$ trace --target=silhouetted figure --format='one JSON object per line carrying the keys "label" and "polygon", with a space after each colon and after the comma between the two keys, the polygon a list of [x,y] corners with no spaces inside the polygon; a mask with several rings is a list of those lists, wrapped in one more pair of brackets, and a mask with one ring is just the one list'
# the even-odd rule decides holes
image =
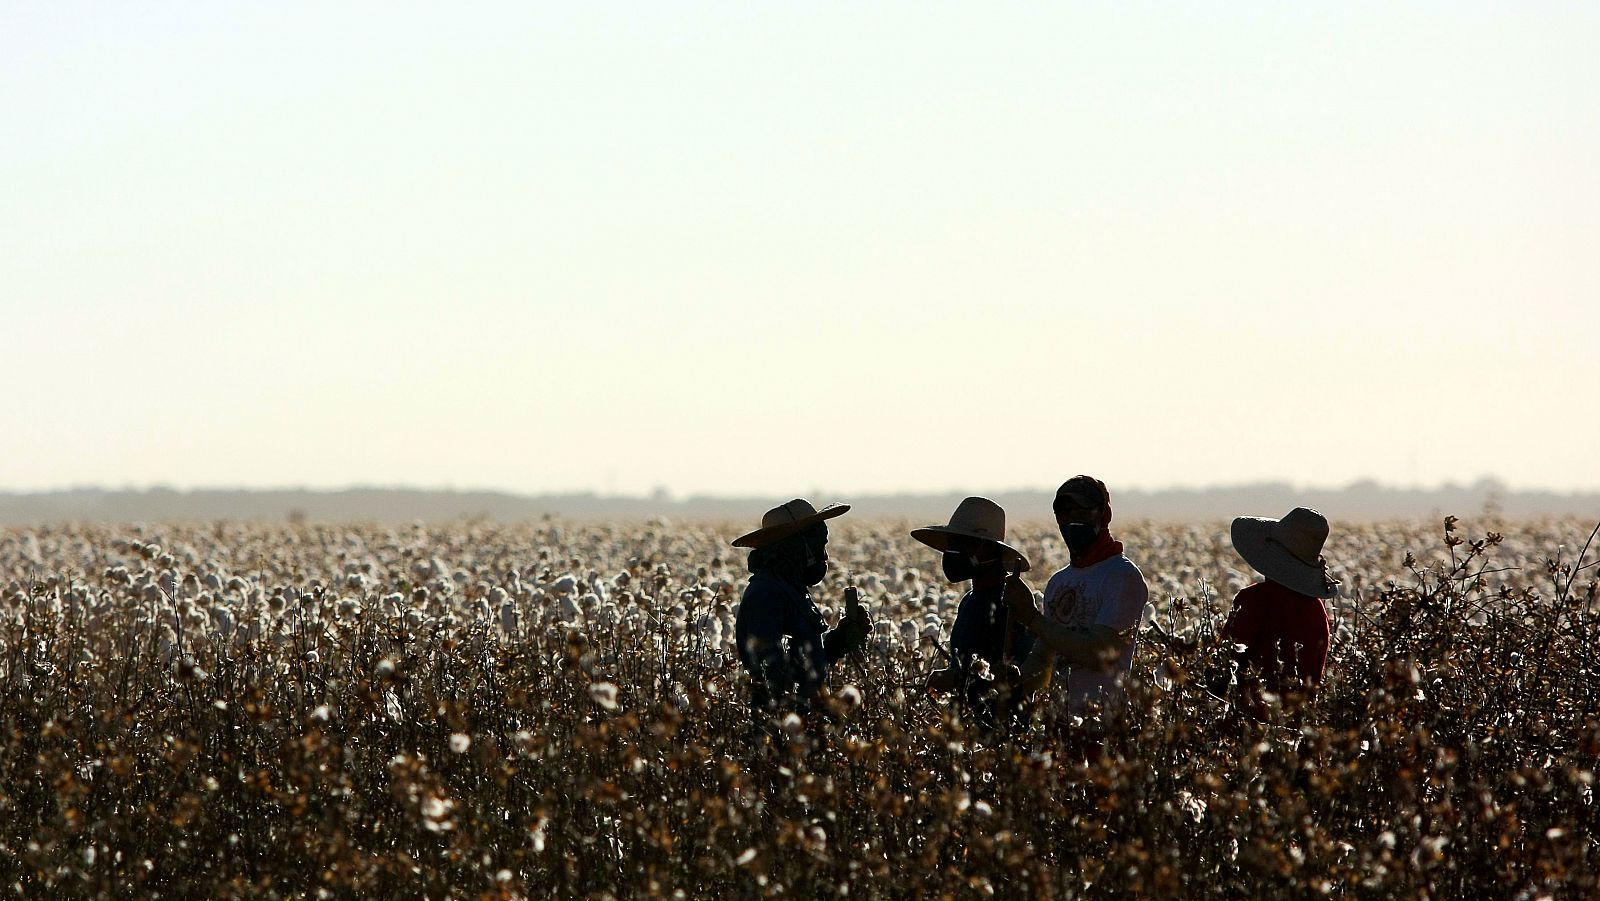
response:
{"label": "silhouetted figure", "polygon": [[1232,522],[1231,535],[1234,547],[1244,559],[1267,579],[1240,590],[1219,638],[1243,646],[1236,656],[1242,665],[1240,675],[1243,708],[1259,720],[1271,714],[1264,692],[1277,697],[1285,714],[1297,718],[1301,704],[1312,699],[1324,673],[1330,637],[1330,623],[1321,599],[1337,596],[1338,582],[1330,578],[1321,552],[1330,530],[1326,518],[1315,510],[1298,506],[1280,520],[1239,516]]}
{"label": "silhouetted figure", "polygon": [[821,582],[828,570],[826,520],[846,513],[850,506],[836,503],[819,510],[800,498],[766,512],[761,528],[735,539],[733,546],[751,548],[748,565],[752,575],[736,615],[735,639],[740,659],[751,678],[751,699],[756,710],[764,713],[786,708],[805,712],[824,679],[828,665],[864,645],[870,626],[865,610],[853,603],[836,628],[828,632],[824,617],[810,596],[809,588]]}
{"label": "silhouetted figure", "polygon": [[1065,686],[1065,701],[1054,705],[1063,754],[1093,762],[1100,758],[1104,744],[1105,712],[1123,702],[1122,680],[1131,670],[1137,630],[1148,598],[1148,587],[1138,567],[1123,554],[1123,544],[1108,531],[1112,516],[1109,492],[1102,481],[1080,474],[1061,485],[1053,502],[1053,513],[1070,554],[1070,564],[1053,575],[1045,589],[1042,613],[1034,609],[1032,595],[1016,579],[1007,585],[1006,600],[1014,616],[1040,639],[1017,675],[1022,692],[1043,684],[1052,668]]}
{"label": "silhouetted figure", "polygon": [[1020,725],[1024,718],[1019,699],[1002,700],[995,697],[998,689],[1011,687],[999,680],[1006,666],[1020,664],[1030,652],[1035,641],[1027,629],[1015,627],[1003,596],[1007,577],[1031,568],[1023,553],[1005,543],[1005,515],[1001,506],[984,497],[968,497],[960,503],[947,524],[912,530],[913,538],[942,552],[942,572],[950,583],[972,582],[972,587],[961,598],[950,634],[951,664],[929,675],[928,688],[938,691],[953,691],[963,699],[973,722],[985,730]]}

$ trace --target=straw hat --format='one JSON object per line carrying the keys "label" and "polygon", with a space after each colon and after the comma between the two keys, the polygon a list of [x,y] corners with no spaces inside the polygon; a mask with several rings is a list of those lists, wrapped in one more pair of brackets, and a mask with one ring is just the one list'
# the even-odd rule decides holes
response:
{"label": "straw hat", "polygon": [[1231,530],[1232,544],[1246,562],[1263,575],[1301,594],[1317,598],[1329,598],[1337,595],[1339,583],[1329,577],[1321,552],[1329,531],[1328,521],[1323,515],[1309,508],[1296,507],[1280,520],[1240,516],[1233,521]]}
{"label": "straw hat", "polygon": [[731,543],[736,547],[757,548],[785,538],[804,530],[813,524],[842,515],[851,508],[846,504],[830,504],[818,510],[809,502],[803,499],[796,499],[765,512],[762,521],[761,528],[741,536]]}
{"label": "straw hat", "polygon": [[1005,515],[1003,509],[992,500],[981,497],[968,497],[960,502],[947,525],[921,528],[911,531],[911,537],[939,551],[971,551],[975,546],[997,548],[1011,556],[1018,565],[1017,573],[1026,571],[1031,567],[1024,554],[1004,543],[1005,529]]}

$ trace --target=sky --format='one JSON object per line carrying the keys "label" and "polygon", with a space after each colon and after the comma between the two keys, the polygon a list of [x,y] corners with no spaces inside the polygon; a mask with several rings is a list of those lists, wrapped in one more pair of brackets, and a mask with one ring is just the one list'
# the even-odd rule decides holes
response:
{"label": "sky", "polygon": [[1496,476],[1515,488],[1600,489],[1594,392],[1600,368],[1600,7],[1592,3],[273,3],[55,3],[0,6],[0,314],[5,380],[0,397],[0,491],[86,486],[261,487],[366,485],[764,496],[1048,487],[1080,471],[1135,488],[1273,481],[1331,487],[1366,478],[1407,487]]}

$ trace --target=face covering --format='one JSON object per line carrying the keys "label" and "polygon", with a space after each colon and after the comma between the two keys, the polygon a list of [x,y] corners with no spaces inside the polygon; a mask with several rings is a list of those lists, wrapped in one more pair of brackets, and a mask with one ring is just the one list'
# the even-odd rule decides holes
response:
{"label": "face covering", "polygon": [[825,525],[819,533],[806,536],[804,567],[802,571],[803,584],[808,587],[819,584],[826,576],[829,566],[826,548],[827,535]]}
{"label": "face covering", "polygon": [[970,580],[975,576],[977,568],[970,556],[956,552],[945,552],[942,556],[942,568],[945,578],[952,583],[958,583]]}
{"label": "face covering", "polygon": [[1099,529],[1094,525],[1083,523],[1069,523],[1062,527],[1062,535],[1071,553],[1075,556],[1081,555],[1088,551],[1094,544],[1099,534]]}

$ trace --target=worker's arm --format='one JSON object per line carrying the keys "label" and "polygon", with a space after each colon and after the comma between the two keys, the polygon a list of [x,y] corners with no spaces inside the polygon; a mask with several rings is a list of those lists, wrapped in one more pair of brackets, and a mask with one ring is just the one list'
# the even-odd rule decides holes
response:
{"label": "worker's arm", "polygon": [[[1107,668],[1115,661],[1133,630],[1120,630],[1099,623],[1086,628],[1072,628],[1043,616],[1034,605],[1031,593],[1020,590],[1008,584],[1005,600],[1018,625],[1026,628],[1038,638],[1028,661],[1029,665],[1040,666],[1035,661],[1044,650],[1052,658],[1059,657],[1070,666],[1096,669]],[[1030,667],[1024,666],[1023,673],[1025,681]]]}

